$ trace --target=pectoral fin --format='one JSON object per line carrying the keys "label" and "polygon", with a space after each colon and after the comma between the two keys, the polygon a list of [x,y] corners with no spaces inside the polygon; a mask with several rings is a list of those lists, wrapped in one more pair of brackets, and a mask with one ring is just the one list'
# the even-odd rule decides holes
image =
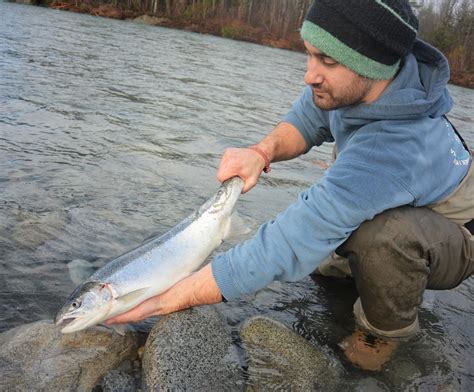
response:
{"label": "pectoral fin", "polygon": [[123,303],[124,305],[128,305],[134,302],[139,298],[147,291],[149,290],[149,287],[145,287],[147,288],[142,288],[128,293],[117,298],[116,300],[119,302]]}

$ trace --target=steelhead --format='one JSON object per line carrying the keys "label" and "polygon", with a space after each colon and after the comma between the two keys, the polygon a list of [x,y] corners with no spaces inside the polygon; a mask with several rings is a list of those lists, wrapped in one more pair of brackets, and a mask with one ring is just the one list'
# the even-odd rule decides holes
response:
{"label": "steelhead", "polygon": [[75,332],[100,323],[116,315],[126,312],[150,297],[160,294],[199,268],[205,260],[229,235],[232,230],[234,208],[245,183],[238,177],[233,177],[222,184],[215,194],[193,213],[164,235],[152,238],[140,246],[112,260],[94,273],[73,292],[58,312],[55,318],[56,325],[64,326],[60,332],[66,333]]}

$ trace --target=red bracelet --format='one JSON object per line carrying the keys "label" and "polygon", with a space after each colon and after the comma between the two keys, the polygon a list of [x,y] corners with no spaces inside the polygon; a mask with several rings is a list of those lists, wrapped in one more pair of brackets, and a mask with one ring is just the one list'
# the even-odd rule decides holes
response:
{"label": "red bracelet", "polygon": [[249,146],[248,148],[256,152],[263,158],[265,162],[265,166],[263,170],[265,173],[269,173],[271,171],[270,162],[267,155],[263,150],[256,146]]}

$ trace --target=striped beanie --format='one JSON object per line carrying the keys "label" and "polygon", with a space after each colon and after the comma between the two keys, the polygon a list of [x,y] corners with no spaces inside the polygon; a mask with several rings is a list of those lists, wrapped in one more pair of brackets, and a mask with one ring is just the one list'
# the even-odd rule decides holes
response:
{"label": "striped beanie", "polygon": [[372,79],[390,79],[395,75],[399,67],[401,58],[411,51],[415,40],[418,27],[418,21],[409,4],[408,0],[315,0],[309,10],[301,30],[301,35],[303,39],[340,63],[359,74]]}

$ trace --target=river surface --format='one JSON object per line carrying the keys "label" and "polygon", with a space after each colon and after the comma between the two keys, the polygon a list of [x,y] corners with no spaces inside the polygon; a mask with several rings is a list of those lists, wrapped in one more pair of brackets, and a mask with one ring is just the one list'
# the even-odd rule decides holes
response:
{"label": "river surface", "polygon": [[[0,331],[40,319],[50,318],[73,288],[67,264],[76,259],[87,260],[97,269],[111,258],[134,247],[153,234],[166,232],[210,196],[219,185],[214,176],[223,150],[229,146],[244,146],[258,141],[282,118],[303,87],[305,55],[216,37],[36,7],[0,2]],[[474,312],[473,305],[474,283],[472,279],[448,292],[427,292],[420,311],[421,333],[413,340],[403,345],[385,371],[371,375],[346,365],[348,388],[362,390],[404,390],[435,391],[474,390]],[[264,314],[288,325],[335,359],[344,361],[336,343],[353,330],[352,304],[357,295],[351,282],[314,281],[308,278],[293,284],[275,283],[255,295],[228,304],[225,308],[229,325],[237,332],[242,321],[255,314]],[[239,211],[253,231],[292,202],[299,192],[323,175],[322,163],[329,163],[331,146],[325,146],[291,162],[277,163],[270,174],[262,176],[259,186],[239,199]],[[474,90],[449,86],[456,104],[450,118],[473,147]]]}

